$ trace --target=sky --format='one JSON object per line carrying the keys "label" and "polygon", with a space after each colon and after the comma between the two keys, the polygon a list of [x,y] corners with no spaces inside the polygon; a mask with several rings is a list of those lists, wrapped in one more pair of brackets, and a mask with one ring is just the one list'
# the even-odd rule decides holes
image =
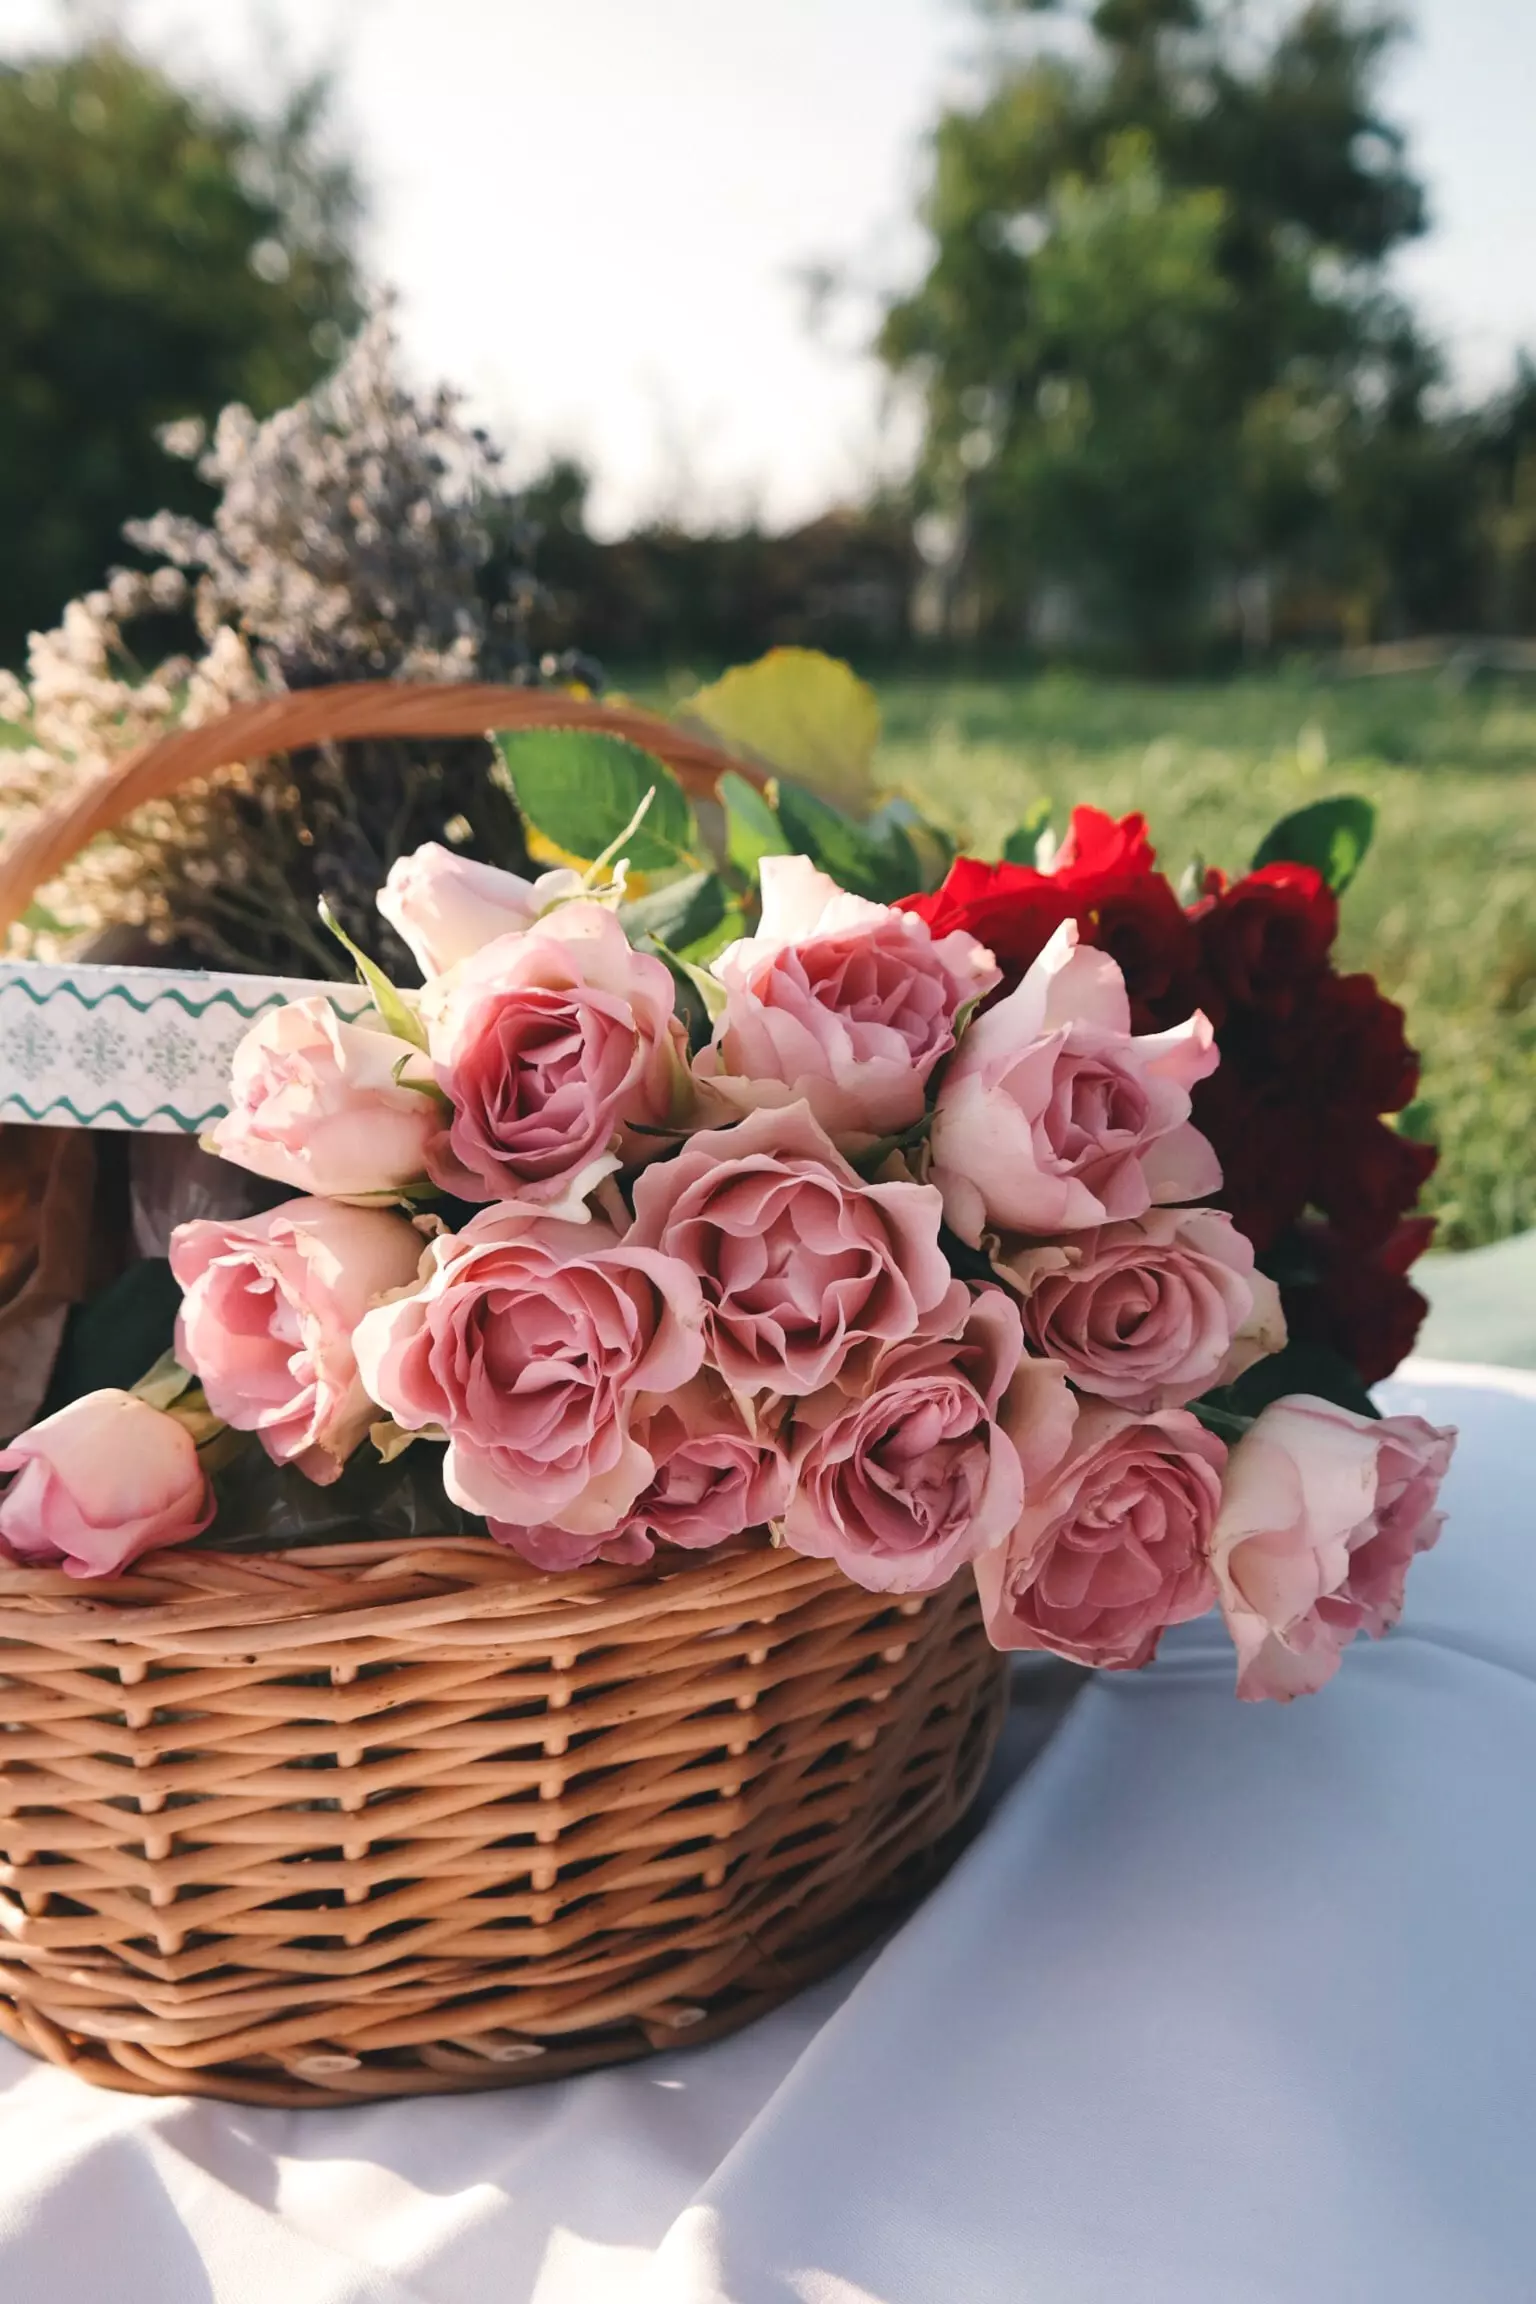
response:
{"label": "sky", "polygon": [[[84,20],[115,19],[147,50],[183,71],[257,94],[297,67],[335,66],[338,130],[357,157],[372,198],[365,253],[372,277],[396,288],[407,362],[422,382],[457,381],[524,471],[558,449],[577,452],[596,470],[595,523],[610,532],[663,510],[700,518],[804,518],[901,463],[913,425],[865,349],[876,294],[917,274],[924,244],[913,215],[923,175],[923,134],[943,102],[971,86],[982,34],[959,0],[360,0],[0,0],[0,49],[12,53]],[[1397,261],[1396,280],[1447,344],[1459,382],[1476,391],[1500,382],[1522,342],[1536,348],[1536,0],[1409,0],[1414,36],[1393,65],[1385,98],[1430,189],[1434,230]],[[836,265],[862,289],[813,327],[804,276],[816,264]]]}

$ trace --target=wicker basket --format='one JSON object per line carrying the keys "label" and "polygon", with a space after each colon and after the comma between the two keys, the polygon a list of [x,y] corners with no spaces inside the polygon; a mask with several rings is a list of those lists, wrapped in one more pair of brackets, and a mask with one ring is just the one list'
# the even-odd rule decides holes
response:
{"label": "wicker basket", "polygon": [[[258,1556],[170,1550],[87,1589],[59,1573],[0,1568],[0,2028],[26,2047],[107,2086],[278,2104],[332,2103],[495,2086],[611,2062],[732,2029],[845,1959],[932,1879],[979,1784],[1002,1717],[1004,1666],[987,1645],[969,1577],[928,1598],[881,1601],[830,1568],[749,1536],[721,1551],[651,1566],[541,1575],[486,1539],[373,1542]],[[518,690],[366,686],[283,697],[151,746],[26,828],[0,859],[0,919],[11,918],[80,844],[139,804],[231,759],[351,734],[455,734],[518,722],[613,727],[662,753],[695,789],[710,789],[726,757],[650,716]]]}

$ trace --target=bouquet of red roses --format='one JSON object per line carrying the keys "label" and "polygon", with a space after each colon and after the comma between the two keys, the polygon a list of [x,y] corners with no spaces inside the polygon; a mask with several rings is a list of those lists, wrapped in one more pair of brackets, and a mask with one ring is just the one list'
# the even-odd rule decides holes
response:
{"label": "bouquet of red roses", "polygon": [[1240,1695],[1285,1697],[1323,1684],[1353,1635],[1395,1622],[1412,1558],[1434,1541],[1452,1436],[1411,1417],[1377,1417],[1365,1392],[1410,1342],[1419,1305],[1404,1276],[1428,1229],[1410,1213],[1433,1155],[1384,1121],[1415,1093],[1400,1011],[1331,963],[1340,891],[1369,834],[1356,803],[1334,803],[1280,828],[1243,879],[1202,871],[1182,897],[1157,870],[1144,823],[1077,808],[1060,847],[1029,862],[946,861],[938,835],[899,804],[857,821],[793,782],[725,778],[723,825],[705,829],[663,764],[607,736],[547,730],[506,739],[505,763],[528,821],[566,860],[531,882],[430,844],[394,866],[378,907],[420,964],[422,986],[402,989],[357,955],[373,1008],[344,1020],[320,991],[261,1017],[240,1046],[213,1149],[273,1187],[257,1212],[181,1223],[169,1249],[182,1300],[173,1349],[139,1386],[75,1398],[1,1451],[0,1544],[12,1558],[107,1575],[156,1544],[292,1539],[306,1493],[348,1497],[361,1518],[394,1483],[434,1525],[477,1529],[548,1572],[758,1540],[828,1559],[870,1591],[910,1596],[972,1574],[994,1643],[1118,1669],[1146,1663],[1165,1628],[1219,1606],[1234,1641]]}

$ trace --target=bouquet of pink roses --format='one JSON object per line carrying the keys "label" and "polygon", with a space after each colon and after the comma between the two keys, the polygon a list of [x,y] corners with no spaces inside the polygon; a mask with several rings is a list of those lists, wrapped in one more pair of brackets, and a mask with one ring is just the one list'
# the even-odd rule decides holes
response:
{"label": "bouquet of pink roses", "polygon": [[[724,825],[708,836],[665,767],[615,739],[560,730],[506,739],[506,762],[524,813],[562,861],[531,882],[432,844],[397,863],[377,901],[423,976],[407,990],[357,954],[372,1009],[346,1021],[317,993],[260,1018],[239,1047],[213,1150],[273,1187],[255,1212],[183,1222],[169,1242],[181,1302],[173,1348],[134,1389],[96,1388],[64,1403],[1,1451],[0,1546],[11,1559],[108,1576],[156,1545],[289,1539],[306,1496],[410,1495],[425,1524],[480,1531],[548,1572],[754,1540],[826,1559],[869,1591],[910,1596],[974,1575],[992,1642],[1115,1669],[1146,1663],[1165,1628],[1219,1606],[1235,1645],[1240,1695],[1285,1697],[1321,1686],[1358,1630],[1383,1634],[1400,1614],[1408,1566],[1433,1541],[1452,1434],[1370,1409],[1360,1360],[1317,1324],[1340,1255],[1376,1256],[1411,1204],[1425,1160],[1379,1116],[1412,1093],[1412,1058],[1369,980],[1332,973],[1340,820],[1299,824],[1235,887],[1206,874],[1180,899],[1155,870],[1142,825],[1078,810],[1061,848],[994,866],[949,861],[936,834],[899,805],[857,824],[798,786],[726,779]],[[1328,1017],[1365,1185],[1312,1184],[1283,1100],[1265,1145],[1251,1116],[1282,1075],[1287,1028],[1304,1005]],[[1224,1138],[1240,1145],[1242,1202],[1268,1211],[1243,1230],[1223,1178]],[[1350,1030],[1382,1058],[1373,1073],[1348,1059]]]}

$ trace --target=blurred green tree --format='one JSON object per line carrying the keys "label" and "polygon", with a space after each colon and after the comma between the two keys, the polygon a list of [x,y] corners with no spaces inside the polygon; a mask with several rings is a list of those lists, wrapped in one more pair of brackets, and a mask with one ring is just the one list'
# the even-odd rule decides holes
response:
{"label": "blurred green tree", "polygon": [[205,515],[213,499],[190,467],[167,460],[154,435],[161,424],[190,415],[209,419],[233,399],[264,415],[299,396],[334,362],[361,315],[353,243],[361,202],[351,167],[327,148],[324,81],[299,85],[270,118],[182,86],[114,41],[101,40],[69,55],[0,64],[0,535],[0,662],[16,660],[30,627],[54,621],[60,606],[120,558],[122,521],[164,505]]}
{"label": "blurred green tree", "polygon": [[1050,11],[1034,0],[991,0],[993,16],[1072,14],[1076,39],[1020,53],[1005,43],[981,100],[938,121],[923,212],[933,246],[924,278],[887,308],[878,346],[889,367],[919,383],[926,417],[918,489],[957,540],[959,613],[975,630],[1018,633],[1023,605],[1064,587],[1081,620],[1150,663],[1168,663],[1197,640],[1221,583],[1236,600],[1286,566],[1341,578],[1337,528],[1382,493],[1346,485],[1367,444],[1384,427],[1399,446],[1423,419],[1435,361],[1380,280],[1384,258],[1426,222],[1400,134],[1378,116],[1375,88],[1396,29],[1389,19],[1356,17],[1345,0],[1311,0],[1261,46],[1238,8],[1200,0],[1112,0]]}

